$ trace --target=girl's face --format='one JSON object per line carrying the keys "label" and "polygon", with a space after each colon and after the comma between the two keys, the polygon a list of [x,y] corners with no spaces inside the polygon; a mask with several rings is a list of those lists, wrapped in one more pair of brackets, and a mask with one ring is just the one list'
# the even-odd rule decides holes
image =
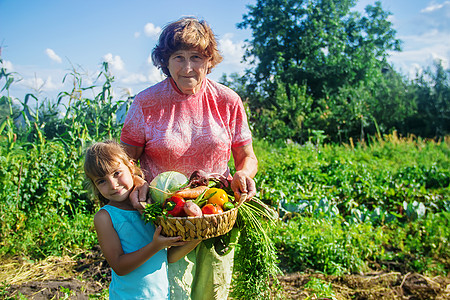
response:
{"label": "girl's face", "polygon": [[202,82],[205,78],[210,67],[210,59],[204,56],[198,50],[178,50],[169,57],[168,68],[171,76],[182,93],[190,95],[190,94],[194,94],[200,90]]}
{"label": "girl's face", "polygon": [[123,162],[119,162],[118,166],[114,170],[113,172],[102,177],[94,178],[94,183],[101,195],[112,202],[122,202],[128,199],[128,197],[133,188],[134,184],[133,175],[130,169]]}

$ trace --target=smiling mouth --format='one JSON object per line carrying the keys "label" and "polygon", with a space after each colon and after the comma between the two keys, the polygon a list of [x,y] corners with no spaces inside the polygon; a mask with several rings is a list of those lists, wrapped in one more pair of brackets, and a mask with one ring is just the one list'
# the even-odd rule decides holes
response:
{"label": "smiling mouth", "polygon": [[123,190],[123,188],[118,189],[120,190],[115,191],[112,195],[116,195],[121,194],[121,193]]}

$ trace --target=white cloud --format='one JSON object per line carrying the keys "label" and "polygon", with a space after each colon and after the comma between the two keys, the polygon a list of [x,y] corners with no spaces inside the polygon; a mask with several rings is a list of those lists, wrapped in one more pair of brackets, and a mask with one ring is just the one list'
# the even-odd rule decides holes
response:
{"label": "white cloud", "polygon": [[144,28],[144,32],[146,36],[151,37],[157,37],[161,31],[161,28],[159,26],[155,26],[155,25],[151,23],[147,23]]}
{"label": "white cloud", "polygon": [[441,9],[445,6],[449,5],[450,7],[450,1],[445,1],[444,3],[440,4],[436,3],[432,3],[428,6],[420,11],[422,13],[428,13],[436,11]]}
{"label": "white cloud", "polygon": [[111,54],[112,53],[105,54],[103,58],[105,62],[109,63],[113,70],[120,71],[124,70],[125,69],[125,65],[123,61],[120,56]]}
{"label": "white cloud", "polygon": [[445,68],[449,68],[450,52],[450,45],[446,42],[450,40],[450,33],[443,32],[433,29],[419,35],[401,36],[400,39],[404,41],[404,48],[402,52],[396,53],[392,53],[390,60],[393,64],[403,72],[412,77],[415,75],[418,70],[432,66],[434,61],[440,60]]}
{"label": "white cloud", "polygon": [[46,55],[52,60],[58,63],[62,63],[62,59],[54,52],[55,51],[49,48],[48,47],[45,51]]}
{"label": "white cloud", "polygon": [[140,32],[135,32],[134,35],[135,38],[139,38],[141,34]]}
{"label": "white cloud", "polygon": [[33,78],[29,76],[25,78],[18,82],[16,87],[19,91],[23,91],[24,94],[29,93],[33,94],[39,98],[45,97],[46,96],[52,98],[56,96],[55,92],[56,93],[61,91],[64,89],[64,85],[61,81],[61,83],[54,82],[52,75],[43,75],[48,77],[40,77],[35,75]]}
{"label": "white cloud", "polygon": [[423,32],[432,29],[436,29],[440,31],[446,32],[450,32],[450,1],[446,1],[441,4],[433,4],[421,10],[418,16],[411,21],[413,22],[411,25],[416,32]]}
{"label": "white cloud", "polygon": [[142,83],[153,84],[159,82],[165,78],[161,73],[160,70],[155,67],[151,67],[148,71],[147,74],[143,73],[131,73],[121,79],[121,82],[127,84],[138,85]]}
{"label": "white cloud", "polygon": [[147,76],[143,75],[145,74],[137,73],[132,73],[121,79],[121,82],[127,84],[135,84],[147,82],[148,80]]}
{"label": "white cloud", "polygon": [[229,33],[226,33],[219,41],[219,47],[221,51],[224,58],[223,64],[227,64],[238,65],[242,65],[241,61],[245,51],[243,47],[244,47],[245,43],[243,41],[239,41],[236,43],[232,41],[233,34]]}
{"label": "white cloud", "polygon": [[153,66],[149,69],[148,78],[149,83],[154,84],[158,82],[159,82],[165,78],[167,77],[161,73],[163,72],[159,69]]}

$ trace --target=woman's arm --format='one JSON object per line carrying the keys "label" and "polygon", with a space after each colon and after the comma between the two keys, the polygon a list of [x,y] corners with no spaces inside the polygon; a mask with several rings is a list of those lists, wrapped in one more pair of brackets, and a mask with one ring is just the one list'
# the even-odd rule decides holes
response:
{"label": "woman's arm", "polygon": [[182,246],[168,248],[168,261],[169,263],[173,263],[177,261],[192,251],[201,241],[202,240],[193,240]]}
{"label": "woman's arm", "polygon": [[144,147],[133,146],[125,143],[121,142],[121,146],[123,147],[126,152],[133,160],[138,161],[144,150]]}
{"label": "woman's arm", "polygon": [[258,162],[251,143],[246,145],[232,148],[232,150],[236,172],[233,177],[231,187],[235,194],[236,199],[239,199],[242,193],[246,193],[248,194],[247,198],[250,199],[256,194],[256,187],[253,178],[256,174],[258,169]]}
{"label": "woman's arm", "polygon": [[159,251],[167,247],[172,246],[184,245],[186,242],[178,242],[182,237],[177,237],[167,238],[160,235],[161,227],[158,227],[155,232],[152,242],[138,250],[130,253],[124,254],[122,246],[119,237],[113,226],[109,213],[104,210],[100,210],[94,217],[94,224],[101,249],[108,263],[115,272],[120,276],[126,275],[140,266]]}

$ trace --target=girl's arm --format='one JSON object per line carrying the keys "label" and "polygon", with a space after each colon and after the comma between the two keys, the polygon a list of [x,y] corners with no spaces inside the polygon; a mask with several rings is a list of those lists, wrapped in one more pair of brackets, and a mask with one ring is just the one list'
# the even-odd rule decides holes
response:
{"label": "girl's arm", "polygon": [[150,243],[138,250],[130,253],[124,254],[120,240],[117,233],[114,229],[111,219],[107,211],[101,210],[94,216],[94,223],[101,249],[108,263],[115,272],[120,276],[126,275],[140,266],[159,251],[167,247],[172,246],[184,245],[186,242],[178,242],[182,237],[176,237],[168,238],[160,235],[161,227],[158,227],[155,231],[154,238]]}
{"label": "girl's arm", "polygon": [[189,242],[188,241],[186,245],[176,247],[172,247],[168,249],[168,261],[169,263],[173,263],[177,261],[192,251],[201,241],[202,240],[193,240]]}

